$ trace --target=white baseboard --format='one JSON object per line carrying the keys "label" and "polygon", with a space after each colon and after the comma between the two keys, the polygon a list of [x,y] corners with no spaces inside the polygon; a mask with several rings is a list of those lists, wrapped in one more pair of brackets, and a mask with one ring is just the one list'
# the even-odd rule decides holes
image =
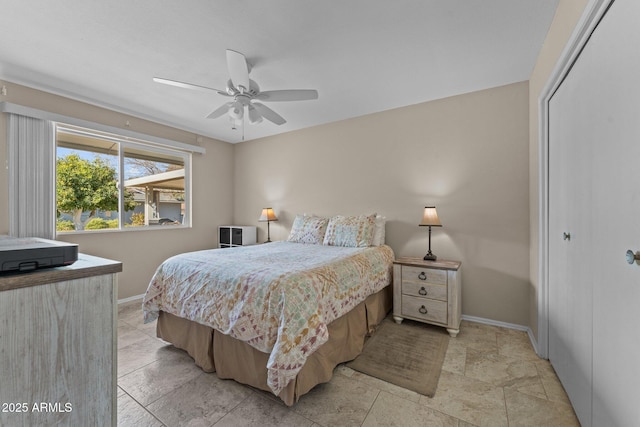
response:
{"label": "white baseboard", "polygon": [[537,355],[541,355],[538,350],[537,342],[530,327],[495,320],[472,316],[462,315],[462,319],[472,322],[484,324],[512,329],[526,332],[533,347]]}
{"label": "white baseboard", "polygon": [[137,300],[142,300],[144,296],[144,294],[139,294],[141,295],[137,295],[122,299],[117,300],[117,304],[121,304],[126,303]]}

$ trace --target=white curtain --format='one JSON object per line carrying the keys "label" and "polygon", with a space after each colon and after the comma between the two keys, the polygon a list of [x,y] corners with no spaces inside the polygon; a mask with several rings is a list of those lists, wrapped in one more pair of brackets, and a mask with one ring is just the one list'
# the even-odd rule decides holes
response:
{"label": "white curtain", "polygon": [[39,237],[53,240],[55,236],[55,128],[54,122],[13,114],[8,114],[8,136],[9,198],[9,234],[15,237]]}

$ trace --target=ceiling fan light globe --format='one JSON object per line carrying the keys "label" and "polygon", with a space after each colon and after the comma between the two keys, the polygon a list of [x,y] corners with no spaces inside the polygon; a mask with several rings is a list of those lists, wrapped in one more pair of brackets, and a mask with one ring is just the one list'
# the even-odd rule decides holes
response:
{"label": "ceiling fan light globe", "polygon": [[244,112],[244,108],[243,104],[237,101],[230,106],[229,111],[229,115],[232,119],[239,120],[243,118]]}
{"label": "ceiling fan light globe", "polygon": [[248,116],[249,116],[249,123],[252,124],[256,124],[261,123],[263,119],[260,115],[256,114],[251,114],[251,111]]}
{"label": "ceiling fan light globe", "polygon": [[247,105],[247,109],[250,123],[252,124],[256,124],[262,122],[262,117],[260,114],[253,105],[249,102]]}

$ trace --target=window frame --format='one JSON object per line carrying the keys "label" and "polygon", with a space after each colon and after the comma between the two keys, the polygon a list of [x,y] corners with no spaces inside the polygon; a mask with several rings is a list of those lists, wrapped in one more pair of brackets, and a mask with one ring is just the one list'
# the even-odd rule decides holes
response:
{"label": "window frame", "polygon": [[[57,185],[58,133],[63,132],[112,142],[117,145],[117,155],[118,161],[117,172],[118,202],[118,228],[91,230],[82,230],[60,231],[55,228],[55,235],[63,235],[95,233],[110,233],[155,230],[183,229],[192,227],[192,187],[191,183],[192,151],[157,143],[150,140],[102,130],[61,122],[54,122],[55,147],[53,159],[54,165],[54,212],[57,211]],[[130,227],[125,227],[125,194],[124,190],[126,149],[136,149],[150,152],[155,154],[181,158],[183,162],[184,176],[184,211],[181,224],[172,224],[171,226],[149,225]]]}

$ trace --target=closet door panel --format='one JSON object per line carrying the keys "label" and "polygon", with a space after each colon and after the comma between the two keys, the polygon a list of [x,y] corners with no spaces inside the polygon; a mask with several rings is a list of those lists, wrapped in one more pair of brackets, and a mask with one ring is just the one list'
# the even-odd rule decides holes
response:
{"label": "closet door panel", "polygon": [[640,379],[640,265],[626,263],[626,250],[640,251],[640,99],[640,26],[640,3],[636,0],[616,0],[599,25],[585,51],[594,73],[592,81],[591,112],[586,119],[593,124],[592,139],[595,147],[593,192],[597,202],[597,216],[592,225],[594,235],[593,262],[599,266],[595,277],[594,296],[593,404],[593,426],[638,425],[640,418],[640,406],[638,398],[638,386]]}
{"label": "closet door panel", "polygon": [[593,240],[591,225],[592,216],[591,169],[591,147],[585,143],[584,129],[580,124],[585,110],[573,103],[580,90],[579,79],[567,79],[553,97],[550,104],[549,181],[550,185],[549,250],[549,314],[550,318],[549,343],[549,357],[569,397],[582,424],[587,426],[591,424],[592,336],[593,267],[590,262]]}
{"label": "closet door panel", "polygon": [[[566,382],[562,377],[567,377],[569,360],[567,356],[569,352],[569,337],[568,316],[569,292],[568,279],[570,275],[568,269],[568,245],[564,233],[570,233],[567,198],[568,188],[567,175],[564,170],[567,163],[566,137],[561,134],[562,129],[555,125],[560,120],[550,120],[549,167],[549,298],[549,358],[561,381]],[[557,98],[553,98],[552,103],[557,104]],[[555,111],[557,107],[550,110]]]}

